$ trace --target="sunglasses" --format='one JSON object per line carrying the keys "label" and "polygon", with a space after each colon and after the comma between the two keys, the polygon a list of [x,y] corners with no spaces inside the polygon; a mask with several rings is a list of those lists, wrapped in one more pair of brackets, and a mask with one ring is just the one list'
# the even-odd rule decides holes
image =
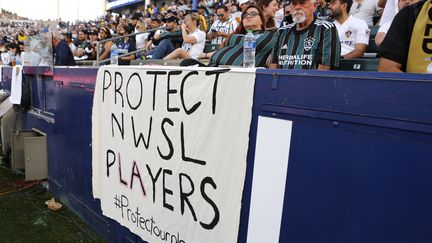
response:
{"label": "sunglasses", "polygon": [[251,13],[246,13],[242,15],[242,18],[251,18],[255,17],[259,15],[259,13],[255,12],[249,12]]}
{"label": "sunglasses", "polygon": [[218,17],[222,17],[226,14],[217,14]]}

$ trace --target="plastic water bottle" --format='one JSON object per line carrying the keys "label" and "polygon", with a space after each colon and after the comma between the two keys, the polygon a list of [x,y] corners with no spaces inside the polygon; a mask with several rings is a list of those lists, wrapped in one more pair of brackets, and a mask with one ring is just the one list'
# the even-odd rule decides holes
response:
{"label": "plastic water bottle", "polygon": [[113,65],[118,65],[118,52],[119,52],[118,48],[116,44],[113,44],[111,48],[110,58],[111,56],[110,63]]}
{"label": "plastic water bottle", "polygon": [[255,59],[256,41],[255,37],[253,34],[251,30],[249,30],[244,39],[244,45],[243,52],[244,50],[243,56],[244,54],[243,63],[243,67],[248,68],[254,68],[255,66]]}
{"label": "plastic water bottle", "polygon": [[20,55],[17,55],[16,58],[16,65],[22,65],[22,60]]}

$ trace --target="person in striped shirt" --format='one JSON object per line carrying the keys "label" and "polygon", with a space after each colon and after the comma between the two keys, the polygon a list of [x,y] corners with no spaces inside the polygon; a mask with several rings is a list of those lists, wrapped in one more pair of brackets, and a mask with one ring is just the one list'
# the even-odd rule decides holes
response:
{"label": "person in striped shirt", "polygon": [[235,31],[238,26],[237,22],[234,18],[230,18],[230,14],[227,7],[225,6],[221,6],[221,7],[217,9],[217,16],[218,18],[211,26],[207,36],[209,40],[211,40],[212,45],[213,44],[222,44],[226,39],[228,37]]}
{"label": "person in striped shirt", "polygon": [[294,69],[308,69],[329,70],[334,67],[338,67],[340,52],[340,43],[337,30],[334,24],[323,20],[318,20],[313,16],[318,4],[315,0],[293,0],[291,3],[292,9],[293,23],[279,30],[279,35],[273,50],[272,62],[269,68]]}
{"label": "person in striped shirt", "polygon": [[260,9],[257,6],[251,5],[246,8],[242,15],[242,20],[238,29],[227,41],[226,46],[213,53],[210,60],[209,66],[230,65],[239,66],[243,64],[243,46],[245,34],[248,30],[252,30],[256,38],[256,46],[255,65],[258,67],[265,67],[268,58],[276,41],[277,36],[275,31],[265,31],[265,18]]}

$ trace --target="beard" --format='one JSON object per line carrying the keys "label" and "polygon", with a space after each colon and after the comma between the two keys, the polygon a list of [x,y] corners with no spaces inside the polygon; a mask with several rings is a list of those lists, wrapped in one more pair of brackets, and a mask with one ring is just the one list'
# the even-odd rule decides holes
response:
{"label": "beard", "polygon": [[304,11],[300,10],[296,11],[294,10],[292,13],[292,19],[294,23],[298,24],[302,23],[306,21],[306,13],[305,15]]}
{"label": "beard", "polygon": [[334,19],[338,19],[342,14],[343,13],[339,10],[332,10],[332,12],[330,16]]}

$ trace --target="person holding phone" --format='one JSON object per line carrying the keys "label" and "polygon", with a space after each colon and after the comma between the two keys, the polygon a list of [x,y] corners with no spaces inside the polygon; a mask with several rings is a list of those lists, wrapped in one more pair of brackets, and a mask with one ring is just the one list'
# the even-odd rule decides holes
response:
{"label": "person holding phone", "polygon": [[212,45],[213,44],[221,44],[235,31],[238,26],[238,24],[236,20],[232,18],[230,18],[230,15],[227,7],[225,6],[221,6],[221,7],[217,9],[217,18],[218,18],[212,25],[209,31],[207,36],[209,40],[211,40]]}

